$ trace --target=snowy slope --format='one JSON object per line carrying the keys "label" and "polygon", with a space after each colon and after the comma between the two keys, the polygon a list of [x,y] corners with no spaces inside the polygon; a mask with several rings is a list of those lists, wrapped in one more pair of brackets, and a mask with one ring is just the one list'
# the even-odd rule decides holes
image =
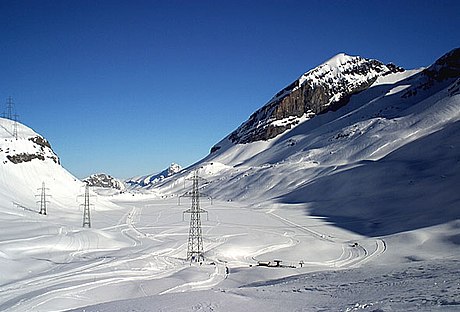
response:
{"label": "snowy slope", "polygon": [[[47,140],[25,125],[17,123],[17,139],[13,136],[15,124],[12,120],[0,118],[0,225],[2,232],[0,243],[0,311],[13,304],[11,298],[19,300],[38,287],[48,287],[46,281],[52,284],[56,280],[49,276],[58,266],[62,271],[75,269],[74,262],[78,262],[80,251],[86,248],[111,249],[130,244],[123,241],[122,235],[112,235],[96,230],[105,226],[108,218],[103,219],[99,216],[120,210],[119,207],[101,198],[97,199],[92,197],[91,202],[95,204],[91,209],[94,230],[82,228],[83,211],[80,205],[83,201],[82,195],[84,191],[83,183],[74,177],[59,164],[59,160]],[[46,183],[47,215],[39,214],[39,206],[37,202],[40,198],[42,183]],[[48,276],[42,281],[42,276]]]}
{"label": "snowy slope", "polygon": [[17,139],[13,137],[14,122],[10,120],[1,118],[0,121],[0,159],[1,163],[0,178],[0,209],[13,213],[17,213],[17,209],[13,207],[13,201],[30,208],[36,208],[36,199],[37,189],[41,187],[43,182],[54,196],[51,200],[57,207],[66,206],[65,197],[75,197],[78,193],[82,183],[60,166],[58,157],[52,150],[48,142],[42,137],[29,128],[17,122]]}

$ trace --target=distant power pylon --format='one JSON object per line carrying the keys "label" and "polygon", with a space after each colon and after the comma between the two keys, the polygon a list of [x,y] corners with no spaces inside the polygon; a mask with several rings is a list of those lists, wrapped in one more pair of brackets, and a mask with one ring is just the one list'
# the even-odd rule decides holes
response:
{"label": "distant power pylon", "polygon": [[46,193],[49,189],[45,187],[45,182],[42,182],[42,187],[36,190],[41,192],[40,193],[40,194],[35,196],[40,196],[40,200],[36,202],[40,204],[40,207],[39,214],[47,215],[47,205],[49,202],[47,199],[48,196],[52,196]]}
{"label": "distant power pylon", "polygon": [[18,138],[18,125],[19,117],[15,112],[15,111],[13,99],[11,96],[7,98],[6,106],[6,110],[3,113],[3,117],[8,119],[14,121],[13,126],[12,136],[17,140]]}
{"label": "distant power pylon", "polygon": [[3,117],[11,120],[13,120],[14,108],[14,103],[12,98],[11,96],[7,98],[6,109],[6,110],[3,115],[5,116]]}
{"label": "distant power pylon", "polygon": [[188,242],[187,256],[187,260],[192,261],[199,262],[204,260],[204,254],[202,233],[201,220],[201,213],[207,213],[207,211],[200,208],[199,201],[199,197],[211,197],[199,192],[199,181],[205,180],[198,176],[198,172],[194,170],[192,178],[188,179],[192,181],[192,191],[187,192],[180,197],[191,197],[192,201],[191,208],[184,211],[183,214],[188,213],[192,214],[191,215]]}
{"label": "distant power pylon", "polygon": [[84,203],[80,205],[83,206],[84,210],[83,215],[83,227],[86,227],[91,228],[91,223],[90,206],[90,201],[89,186],[87,183],[85,187],[85,192],[83,196],[84,198]]}
{"label": "distant power pylon", "polygon": [[13,121],[14,119],[13,128],[13,136],[17,141],[18,137],[18,124],[19,116],[16,114],[14,114],[14,118]]}

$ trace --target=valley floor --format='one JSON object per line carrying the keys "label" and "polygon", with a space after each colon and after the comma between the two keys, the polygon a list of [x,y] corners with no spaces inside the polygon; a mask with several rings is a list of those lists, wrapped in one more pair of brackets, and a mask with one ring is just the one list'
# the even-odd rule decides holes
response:
{"label": "valley floor", "polygon": [[[281,206],[271,203],[248,206],[235,202],[203,203],[202,207],[210,212],[202,218],[206,260],[202,264],[185,262],[188,233],[188,216],[182,212],[190,206],[185,201],[178,207],[177,198],[162,199],[129,194],[112,199],[122,210],[93,210],[93,228],[85,229],[76,226],[64,226],[55,219],[27,212],[2,216],[3,235],[0,241],[0,311],[62,311],[72,309],[76,311],[239,311],[257,310],[276,311],[348,311],[361,309],[371,311],[404,310],[454,310],[460,308],[460,271],[457,242],[451,233],[458,233],[459,223],[455,222],[403,237],[369,238],[338,228],[322,219],[309,216],[301,205]],[[438,245],[437,237],[453,237],[453,241]],[[271,263],[269,267],[258,266],[258,262]],[[434,248],[441,256],[432,258]],[[428,251],[418,250],[422,242]],[[280,266],[276,267],[273,260],[280,260]],[[425,243],[428,235],[432,243]]]}

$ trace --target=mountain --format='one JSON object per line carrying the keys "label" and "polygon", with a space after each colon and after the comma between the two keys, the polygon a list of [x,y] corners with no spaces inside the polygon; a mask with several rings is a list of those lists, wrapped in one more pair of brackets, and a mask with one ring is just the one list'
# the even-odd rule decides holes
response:
{"label": "mountain", "polygon": [[[178,180],[185,179],[192,169],[197,169],[208,182],[202,186],[207,194],[228,201],[244,201],[256,206],[274,201],[281,205],[299,205],[306,213],[324,218],[335,224],[365,235],[386,235],[443,223],[460,217],[460,197],[455,189],[460,183],[460,147],[457,142],[460,135],[460,97],[459,92],[460,64],[460,49],[454,49],[425,69],[405,70],[376,61],[341,54],[303,75],[291,85],[277,93],[270,102],[250,116],[249,120],[217,144],[209,155],[188,170],[184,170],[173,180],[157,186],[166,193],[178,191]],[[322,105],[313,107],[311,94],[321,94]],[[302,99],[300,106],[290,105],[297,97]],[[280,120],[295,120],[291,123],[281,124]],[[305,93],[311,100],[305,101]]]}
{"label": "mountain", "polygon": [[350,96],[368,88],[380,77],[384,77],[388,75],[406,71],[401,68],[392,64],[384,64],[376,60],[363,58],[358,56],[351,56],[341,53],[315,68],[305,73],[296,80],[280,91],[266,104],[258,110],[242,125],[232,133],[229,138],[234,143],[248,143],[260,140],[265,140],[273,138],[298,124],[300,122],[331,110],[336,110],[347,103]]}
{"label": "mountain", "polygon": [[92,187],[111,188],[122,191],[126,188],[123,182],[107,174],[103,173],[98,173],[100,174],[94,174],[82,180],[86,183]]}
{"label": "mountain", "polygon": [[162,171],[162,172],[144,176],[135,177],[125,180],[126,185],[131,188],[135,188],[139,187],[144,188],[148,188],[162,181],[166,178],[174,175],[182,170],[181,166],[173,162],[169,167]]}

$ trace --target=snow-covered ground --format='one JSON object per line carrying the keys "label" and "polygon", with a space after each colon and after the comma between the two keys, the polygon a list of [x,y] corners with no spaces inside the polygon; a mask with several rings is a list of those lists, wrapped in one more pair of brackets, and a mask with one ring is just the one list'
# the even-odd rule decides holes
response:
{"label": "snow-covered ground", "polygon": [[[3,239],[1,245],[3,266],[1,293],[3,311],[59,311],[102,302],[136,298],[133,302],[118,302],[90,308],[80,308],[75,311],[190,311],[199,307],[204,311],[245,311],[259,307],[274,311],[284,306],[288,310],[307,308],[318,308],[344,310],[360,306],[401,309],[422,307],[426,310],[459,304],[458,236],[447,239],[460,228],[459,221],[425,229],[386,237],[371,238],[341,229],[326,222],[322,219],[309,217],[295,209],[272,206],[252,208],[236,203],[222,202],[202,203],[209,213],[209,220],[202,220],[207,261],[192,265],[185,261],[188,225],[182,218],[182,213],[187,207],[177,205],[177,199],[152,199],[139,197],[134,199],[126,198],[117,203],[125,209],[108,212],[93,211],[93,229],[85,229],[39,220],[40,215],[27,215],[25,220],[11,220],[19,228],[6,230],[15,239]],[[257,261],[270,261],[281,260],[281,267],[257,267]],[[188,291],[200,291],[193,294]]]}
{"label": "snow-covered ground", "polygon": [[[218,144],[221,148],[193,166],[157,182],[154,187],[137,188],[135,192],[99,192],[91,197],[91,228],[82,228],[83,214],[82,204],[83,184],[61,167],[50,147],[31,129],[18,124],[18,139],[13,137],[14,122],[0,119],[0,305],[0,311],[172,311],[452,311],[460,309],[460,129],[460,96],[457,81],[447,80],[409,97],[402,96],[425,80],[415,71],[388,75],[368,90],[353,96],[348,104],[337,111],[319,115],[272,140],[234,145],[226,138]],[[200,206],[208,211],[208,218],[203,214],[203,236],[206,260],[201,263],[190,263],[185,260],[189,225],[186,211],[191,203],[182,198],[180,206],[177,198],[189,189],[192,169],[206,180],[199,190],[214,197],[213,202],[203,197]],[[43,181],[50,193],[47,215],[38,214],[37,196]],[[16,164],[10,161],[11,156],[27,154],[16,159],[34,158]]]}

